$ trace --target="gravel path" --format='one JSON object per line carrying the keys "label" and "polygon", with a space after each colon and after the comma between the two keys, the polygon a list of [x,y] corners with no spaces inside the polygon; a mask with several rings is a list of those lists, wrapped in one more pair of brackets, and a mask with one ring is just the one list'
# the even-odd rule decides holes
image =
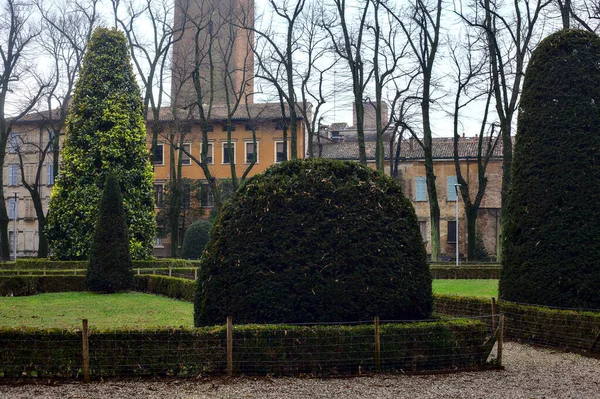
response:
{"label": "gravel path", "polygon": [[575,398],[600,399],[600,360],[582,357],[577,355],[537,349],[513,343],[506,343],[504,354],[505,371],[475,372],[428,376],[413,376],[389,375],[343,379],[250,378],[195,380],[167,380],[163,382],[147,381],[118,381],[88,384],[72,383],[55,386],[40,385],[0,386],[0,398],[59,398],[63,399],[90,398],[116,399],[133,398],[201,399],[206,398],[341,398],[345,399],[364,398],[489,398],[528,399]]}

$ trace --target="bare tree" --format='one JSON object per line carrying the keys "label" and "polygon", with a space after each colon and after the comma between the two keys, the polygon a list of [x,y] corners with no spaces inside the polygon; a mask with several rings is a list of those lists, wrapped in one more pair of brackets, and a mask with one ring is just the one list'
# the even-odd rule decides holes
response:
{"label": "bare tree", "polygon": [[[173,3],[156,0],[145,0],[141,3],[133,0],[129,0],[126,4],[126,12],[123,17],[119,17],[119,0],[112,0],[115,14],[115,20],[124,31],[127,37],[131,50],[132,59],[135,66],[144,91],[144,116],[152,118],[150,126],[151,136],[151,162],[154,166],[154,158],[158,142],[158,137],[161,129],[160,116],[161,109],[165,95],[165,84],[167,77],[169,56],[174,42],[181,40],[183,32],[183,26],[173,26],[171,19],[174,8]],[[139,28],[143,22],[152,27],[150,32]]]}
{"label": "bare tree", "polygon": [[358,22],[355,24],[348,20],[349,7],[345,0],[333,0],[335,11],[334,15],[330,16],[324,16],[322,23],[325,30],[329,33],[333,49],[338,56],[347,63],[352,79],[352,88],[354,100],[356,116],[356,125],[359,149],[359,162],[365,166],[367,162],[364,129],[364,104],[365,92],[366,86],[369,80],[369,75],[365,76],[365,65],[363,60],[364,44],[364,36],[366,31],[368,14],[371,4],[369,0],[360,0],[358,7]]}
{"label": "bare tree", "polygon": [[404,32],[406,37],[420,68],[421,74],[421,93],[422,141],[415,136],[416,141],[423,147],[424,152],[427,190],[430,209],[431,231],[431,260],[438,261],[440,254],[440,210],[438,200],[433,162],[433,149],[432,132],[430,118],[432,98],[431,94],[435,60],[438,52],[440,41],[442,5],[442,0],[414,0],[410,6],[406,22],[398,13],[393,11],[385,3],[381,3],[399,24]]}
{"label": "bare tree", "polygon": [[516,1],[510,6],[502,7],[492,0],[474,0],[470,15],[460,8],[456,12],[470,26],[479,29],[487,42],[492,79],[493,97],[495,101],[495,109],[499,119],[501,136],[503,147],[503,169],[501,197],[502,201],[502,208],[501,217],[503,217],[509,188],[511,182],[512,156],[512,142],[513,120],[518,109],[521,87],[526,63],[532,45],[537,37],[539,17],[544,9],[551,4],[553,0],[539,0],[522,2]]}
{"label": "bare tree", "polygon": [[[303,34],[301,17],[307,0],[296,0],[289,2],[285,0],[267,0],[272,14],[278,18],[267,21],[263,21],[264,29],[254,29],[251,24],[240,24],[240,27],[245,26],[258,35],[257,42],[253,47],[258,63],[258,69],[256,73],[256,77],[264,80],[274,87],[282,104],[282,120],[285,134],[290,130],[291,148],[291,158],[296,160],[298,156],[297,127],[298,114],[297,103],[297,97],[295,82],[296,55],[298,48],[299,35]],[[289,126],[286,122],[288,118],[286,110],[289,115]],[[283,32],[283,35],[278,34],[280,28]],[[284,153],[288,146],[284,143]],[[286,109],[283,104],[288,104]]]}
{"label": "bare tree", "polygon": [[[35,73],[28,58],[28,53],[34,46],[34,41],[40,34],[40,24],[30,20],[32,13],[32,5],[12,0],[4,0],[0,14],[0,55],[2,62],[2,68],[0,72],[0,166],[5,164],[7,142],[15,123],[32,110],[37,104],[47,87]],[[8,218],[4,190],[0,190],[0,259],[9,259],[10,253],[8,234]],[[4,177],[0,175],[0,187],[4,186]],[[13,117],[7,117],[8,113],[12,113]],[[14,93],[18,92],[18,96]]]}
{"label": "bare tree", "polygon": [[324,12],[323,2],[311,2],[305,6],[305,11],[301,16],[299,27],[301,31],[297,41],[298,51],[305,60],[304,62],[297,62],[294,66],[295,72],[301,82],[299,111],[304,120],[308,144],[307,153],[308,157],[314,157],[314,142],[315,134],[318,134],[322,106],[326,103],[326,99],[331,94],[325,85],[326,79],[337,63],[337,59],[329,57],[328,37],[321,27],[320,20]]}
{"label": "bare tree", "polygon": [[[467,255],[469,260],[476,260],[476,225],[478,212],[486,190],[488,181],[486,174],[487,167],[499,140],[500,134],[496,132],[496,123],[488,124],[489,110],[493,92],[488,62],[485,56],[475,60],[476,45],[467,35],[467,42],[461,52],[459,46],[450,47],[451,57],[456,73],[456,89],[454,101],[453,118],[453,128],[454,136],[453,155],[457,180],[464,206],[467,224]],[[464,178],[460,165],[461,159],[459,152],[460,130],[460,112],[481,97],[486,97],[485,108],[478,137],[476,158],[477,166],[477,189],[474,199],[471,199],[469,182]],[[484,87],[482,91],[476,87],[481,84],[482,76],[484,81]]]}

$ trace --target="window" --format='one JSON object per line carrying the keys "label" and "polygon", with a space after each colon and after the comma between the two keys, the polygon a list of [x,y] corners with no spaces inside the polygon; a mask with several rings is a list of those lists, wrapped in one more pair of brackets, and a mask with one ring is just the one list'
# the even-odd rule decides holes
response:
{"label": "window", "polygon": [[428,241],[427,228],[427,222],[425,221],[419,221],[419,226],[421,235],[424,242],[426,242]]}
{"label": "window", "polygon": [[9,237],[10,253],[11,255],[14,253],[15,243],[15,238],[13,232],[14,231],[9,231]]}
{"label": "window", "polygon": [[[229,148],[227,143],[223,143],[223,164],[229,164],[230,162],[230,155]],[[231,149],[233,153],[233,163],[235,163],[235,143],[231,143]]]}
{"label": "window", "polygon": [[228,130],[229,127],[230,129],[230,131],[233,132],[236,130],[236,125],[233,124],[231,125],[224,124],[222,127],[222,131],[225,132],[229,131]]}
{"label": "window", "polygon": [[285,151],[284,142],[275,142],[275,162],[282,162],[287,160],[287,155]]}
{"label": "window", "polygon": [[415,180],[415,201],[427,201],[427,193],[426,178],[424,177],[416,177]]}
{"label": "window", "polygon": [[448,221],[448,229],[447,238],[448,236],[447,242],[450,243],[456,243],[456,221]]}
{"label": "window", "polygon": [[25,201],[25,213],[24,217],[27,219],[34,219],[35,217],[35,210],[33,204],[33,200],[30,198],[25,198],[24,203]]}
{"label": "window", "polygon": [[164,189],[163,184],[154,184],[154,189],[155,207],[161,207],[163,203],[163,191]]}
{"label": "window", "polygon": [[154,155],[154,164],[157,165],[164,165],[164,145],[162,144],[157,144],[155,148]]}
{"label": "window", "polygon": [[214,126],[212,125],[208,125],[206,128],[206,132],[213,132],[214,130]]}
{"label": "window", "polygon": [[[207,146],[206,163],[209,164],[213,164],[214,162],[214,150],[213,143],[208,143]],[[200,159],[202,159],[202,144],[201,146]]]}
{"label": "window", "polygon": [[288,128],[287,122],[281,121],[276,123],[275,128],[277,130],[283,130]]}
{"label": "window", "polygon": [[154,240],[154,247],[157,248],[162,248],[164,247],[163,242],[163,238],[161,237],[155,237]]}
{"label": "window", "polygon": [[253,162],[258,163],[258,141],[256,144],[256,149],[254,143],[255,142],[246,142],[245,145],[245,161],[248,165],[249,164]]}
{"label": "window", "polygon": [[8,200],[8,214],[9,220],[13,220],[18,219],[18,201],[16,201],[14,197],[10,197]]}
{"label": "window", "polygon": [[457,180],[456,176],[448,176],[447,179],[447,201],[457,201],[458,197],[457,196],[457,190],[456,183],[457,185]]}
{"label": "window", "polygon": [[202,207],[211,207],[214,205],[212,193],[210,185],[207,183],[203,183],[200,187],[200,202]]}
{"label": "window", "polygon": [[191,204],[191,197],[190,199],[191,193],[191,189],[189,185],[185,185],[182,189],[181,194],[181,205],[183,209],[189,209]]}
{"label": "window", "polygon": [[259,130],[259,126],[257,124],[253,123],[247,123],[249,124],[245,124],[245,131],[255,131]]}
{"label": "window", "polygon": [[19,166],[15,164],[11,164],[13,165],[9,165],[9,180],[8,185],[11,186],[18,186],[19,184]]}
{"label": "window", "polygon": [[190,143],[187,143],[183,144],[183,147],[180,154],[181,154],[181,164],[184,165],[191,165],[191,160],[189,156],[184,152],[186,151],[189,153],[191,153],[191,145]]}
{"label": "window", "polygon": [[19,133],[13,132],[9,134],[9,153],[16,153],[19,148]]}
{"label": "window", "polygon": [[30,184],[33,184],[35,181],[37,169],[37,165],[28,164],[30,165],[24,165],[25,177],[25,181]]}
{"label": "window", "polygon": [[47,167],[47,183],[49,186],[54,184],[54,177],[53,164],[48,164]]}

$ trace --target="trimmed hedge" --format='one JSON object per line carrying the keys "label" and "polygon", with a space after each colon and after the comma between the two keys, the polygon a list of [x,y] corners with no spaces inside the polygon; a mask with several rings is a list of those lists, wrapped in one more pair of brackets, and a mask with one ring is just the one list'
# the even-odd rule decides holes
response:
{"label": "trimmed hedge", "polygon": [[500,279],[501,267],[499,264],[480,265],[469,265],[453,266],[441,264],[430,264],[430,271],[433,279]]}
{"label": "trimmed hedge", "polygon": [[135,275],[135,291],[149,293],[187,301],[193,303],[195,291],[195,281],[187,279],[163,276],[147,275]]}
{"label": "trimmed hedge", "polygon": [[74,292],[85,291],[84,276],[64,276],[22,276],[0,277],[0,296],[26,296],[44,293],[59,292]]}
{"label": "trimmed hedge", "polygon": [[382,319],[408,320],[429,318],[432,307],[431,277],[427,264],[425,250],[412,204],[403,194],[400,185],[390,177],[353,162],[345,162],[322,159],[309,159],[283,162],[246,181],[223,208],[213,225],[211,236],[200,264],[195,306],[195,326],[212,325],[230,316],[242,323],[321,322],[344,322],[371,319],[378,314]]}
{"label": "trimmed hedge", "polygon": [[499,297],[503,300],[568,308],[595,309],[600,308],[600,205],[600,60],[600,37],[593,33],[573,29],[559,31],[542,40],[532,54],[525,76],[520,104],[512,170],[512,176],[506,208],[503,212],[502,274],[499,285]]}
{"label": "trimmed hedge", "polygon": [[[234,327],[233,365],[235,374],[256,375],[331,375],[374,371],[374,325],[340,326],[247,325]],[[179,376],[222,375],[226,374],[226,328],[222,326],[193,329],[169,329],[137,331],[95,331],[92,326],[89,337],[90,359],[90,370],[92,377],[138,376]],[[427,370],[448,370],[477,368],[485,365],[491,348],[484,343],[488,337],[488,327],[482,322],[471,320],[452,320],[446,321],[399,324],[385,324],[381,326],[382,371],[417,372]],[[21,329],[0,329],[0,377],[36,376],[41,377],[76,377],[81,375],[81,333],[77,331]]]}
{"label": "trimmed hedge", "polygon": [[[505,338],[545,346],[586,353],[600,354],[600,312],[559,309],[500,301],[498,303],[499,311],[505,315]],[[461,317],[473,317],[491,314],[491,301],[479,298],[435,294],[435,311],[438,315]]]}

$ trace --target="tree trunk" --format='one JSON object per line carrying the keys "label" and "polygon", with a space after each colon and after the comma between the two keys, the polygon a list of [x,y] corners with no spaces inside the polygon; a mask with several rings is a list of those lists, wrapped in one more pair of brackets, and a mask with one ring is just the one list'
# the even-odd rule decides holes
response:
{"label": "tree trunk", "polygon": [[465,213],[467,221],[467,257],[469,261],[473,261],[478,260],[476,249],[476,229],[477,213],[477,209],[469,206],[469,209],[465,209]]}

